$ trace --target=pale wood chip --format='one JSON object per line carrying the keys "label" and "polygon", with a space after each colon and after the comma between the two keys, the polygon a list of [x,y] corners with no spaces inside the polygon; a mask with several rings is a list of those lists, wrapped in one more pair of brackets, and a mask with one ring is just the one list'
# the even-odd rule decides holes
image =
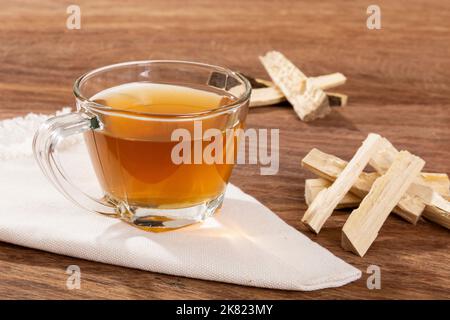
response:
{"label": "pale wood chip", "polygon": [[392,164],[383,176],[376,180],[367,196],[363,199],[359,207],[351,213],[344,226],[342,232],[342,245],[345,249],[349,250],[362,257],[367,251],[378,235],[379,231],[390,213],[413,182],[422,169],[425,163],[422,159],[413,155],[406,151],[401,151],[395,158]]}
{"label": "pale wood chip", "polygon": [[[312,80],[308,79],[297,67],[279,52],[272,51],[260,58],[263,65],[275,84],[277,85],[286,97],[288,101],[292,104],[295,111],[302,121],[309,121],[323,117],[331,111],[328,101],[327,96],[321,88],[315,86]],[[302,83],[304,83],[305,88],[302,90]]]}

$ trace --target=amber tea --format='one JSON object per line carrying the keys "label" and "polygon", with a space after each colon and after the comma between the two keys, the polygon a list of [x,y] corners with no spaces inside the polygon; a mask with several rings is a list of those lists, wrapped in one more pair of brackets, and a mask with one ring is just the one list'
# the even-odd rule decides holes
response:
{"label": "amber tea", "polygon": [[[143,126],[131,118],[104,115],[101,120],[105,130],[85,132],[85,138],[97,177],[103,189],[112,201],[125,202],[130,206],[161,208],[180,208],[192,206],[215,198],[224,191],[232,170],[232,164],[223,163],[175,164],[171,158],[171,153],[178,141],[171,141],[171,133],[176,129],[182,127],[192,131],[192,121],[174,122],[156,122],[149,126]],[[192,88],[163,84],[141,83],[130,83],[107,89],[94,95],[91,100],[119,111],[147,114],[174,115],[183,115],[196,114],[217,108],[233,100],[231,95],[226,97],[214,93]],[[231,127],[238,130],[243,124],[239,122],[224,123],[225,118],[218,117],[203,121],[203,127],[216,127],[224,132]],[[202,141],[204,148],[209,141]],[[223,150],[224,156],[228,150]],[[213,137],[217,139],[225,137]]]}

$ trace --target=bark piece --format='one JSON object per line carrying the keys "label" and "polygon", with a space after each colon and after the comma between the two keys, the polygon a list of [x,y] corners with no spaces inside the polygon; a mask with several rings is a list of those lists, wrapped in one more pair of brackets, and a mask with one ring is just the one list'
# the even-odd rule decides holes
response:
{"label": "bark piece", "polygon": [[331,92],[326,92],[328,99],[330,107],[342,107],[347,105],[348,101],[348,96],[344,94],[337,93]]}
{"label": "bark piece", "polygon": [[345,249],[349,250],[362,257],[367,251],[378,235],[379,231],[390,213],[410,186],[422,169],[425,163],[422,159],[413,155],[406,151],[401,151],[395,158],[392,164],[383,176],[376,180],[367,196],[363,199],[359,207],[351,213],[344,226],[342,232],[342,245]]}
{"label": "bark piece", "polygon": [[319,233],[322,227],[325,222],[342,199],[356,182],[372,156],[378,150],[378,143],[381,139],[381,136],[371,133],[363,142],[361,147],[357,151],[349,163],[345,167],[330,187],[321,191],[316,197],[307,210],[304,215],[302,221],[307,226],[316,233]]}
{"label": "bark piece", "polygon": [[[310,121],[318,118],[322,118],[330,112],[330,108],[327,96],[321,88],[315,86],[312,80],[307,78],[297,67],[279,52],[272,51],[260,58],[263,65],[275,84],[283,93],[289,102],[292,104],[295,111],[302,121]],[[302,83],[304,87],[302,90]]]}

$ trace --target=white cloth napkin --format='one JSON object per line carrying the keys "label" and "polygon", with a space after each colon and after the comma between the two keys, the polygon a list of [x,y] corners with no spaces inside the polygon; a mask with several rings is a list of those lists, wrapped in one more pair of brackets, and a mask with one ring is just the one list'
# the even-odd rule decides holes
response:
{"label": "white cloth napkin", "polygon": [[[38,125],[45,120],[45,116],[29,115],[23,118],[0,121],[0,240],[24,246],[75,257],[155,272],[260,287],[306,291],[341,286],[361,277],[361,272],[343,261],[284,222],[274,213],[255,199],[234,186],[229,184],[221,212],[203,223],[174,231],[162,233],[149,233],[133,227],[119,220],[84,211],[67,200],[47,181],[32,157],[31,146],[32,137]],[[96,183],[92,169],[88,163],[84,144],[78,139],[62,153],[67,155],[66,171],[75,171],[77,182],[85,187]]]}

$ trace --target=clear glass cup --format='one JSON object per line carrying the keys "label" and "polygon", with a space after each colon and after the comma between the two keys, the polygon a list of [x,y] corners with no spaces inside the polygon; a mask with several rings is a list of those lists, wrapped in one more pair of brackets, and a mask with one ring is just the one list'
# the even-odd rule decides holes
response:
{"label": "clear glass cup", "polygon": [[[135,226],[150,231],[161,231],[174,229],[202,221],[215,213],[222,203],[226,187],[234,164],[203,164],[188,163],[174,164],[170,154],[173,143],[171,135],[175,129],[183,128],[194,135],[194,123],[201,123],[203,132],[212,128],[224,131],[228,129],[242,129],[247,115],[251,88],[249,82],[239,74],[225,68],[198,63],[179,61],[135,61],[107,66],[91,71],[77,79],[73,87],[77,108],[77,112],[53,117],[44,123],[36,133],[33,144],[35,157],[43,172],[61,193],[78,205],[90,211],[121,219]],[[135,82],[181,86],[214,93],[224,98],[219,107],[194,113],[178,114],[139,112],[115,108],[92,101],[91,97],[106,89]],[[104,195],[100,200],[87,194],[74,185],[65,174],[58,157],[57,145],[67,137],[83,133],[95,172]],[[200,141],[202,146],[207,141]]]}

